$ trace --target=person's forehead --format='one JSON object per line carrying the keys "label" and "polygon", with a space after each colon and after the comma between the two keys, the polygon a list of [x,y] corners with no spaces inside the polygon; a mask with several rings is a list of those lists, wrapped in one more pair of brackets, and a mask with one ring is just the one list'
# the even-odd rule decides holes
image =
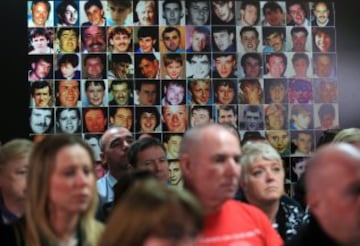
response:
{"label": "person's forehead", "polygon": [[144,89],[151,89],[155,90],[156,89],[156,85],[152,83],[142,83],[140,86],[140,91]]}
{"label": "person's forehead", "polygon": [[169,2],[164,4],[164,10],[172,9],[177,8],[179,9],[176,9],[180,11],[181,5],[180,1],[178,2]]}
{"label": "person's forehead", "polygon": [[191,59],[191,61],[204,61],[204,60],[208,61],[209,60],[207,56],[208,55],[195,55],[197,56],[193,56]]}
{"label": "person's forehead", "polygon": [[132,113],[131,109],[127,108],[118,108],[116,112],[116,115],[123,115],[127,116],[128,115],[132,115]]}
{"label": "person's forehead", "polygon": [[190,8],[199,7],[209,7],[209,2],[207,1],[194,1],[196,2],[191,2],[190,4]]}
{"label": "person's forehead", "polygon": [[198,108],[193,110],[193,114],[202,114],[207,113],[205,114],[209,115],[209,110],[205,108]]}

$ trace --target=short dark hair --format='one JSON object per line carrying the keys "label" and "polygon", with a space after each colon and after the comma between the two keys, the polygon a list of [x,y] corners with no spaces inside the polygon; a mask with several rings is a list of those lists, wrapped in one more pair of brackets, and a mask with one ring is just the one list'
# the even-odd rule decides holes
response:
{"label": "short dark hair", "polygon": [[158,28],[154,26],[143,26],[139,27],[137,34],[138,39],[146,37],[151,37],[153,39],[158,39]]}
{"label": "short dark hair", "polygon": [[295,35],[293,34],[301,32],[305,33],[306,36],[308,36],[308,31],[305,27],[301,26],[296,26],[292,28],[291,31],[291,35]]}
{"label": "short dark hair", "polygon": [[258,61],[259,61],[260,66],[262,62],[261,59],[261,55],[258,53],[246,53],[242,56],[241,61],[241,65],[244,69],[246,64],[245,63],[248,58],[252,58]]}
{"label": "short dark hair", "polygon": [[137,140],[131,145],[129,150],[128,151],[128,160],[131,165],[136,168],[138,157],[139,152],[143,151],[148,148],[153,147],[160,147],[164,152],[166,156],[166,149],[159,139],[155,138],[142,138],[144,139]]}
{"label": "short dark hair", "polygon": [[116,64],[121,63],[126,63],[131,64],[132,62],[131,56],[127,53],[121,54],[114,53],[111,53],[111,62]]}
{"label": "short dark hair", "polygon": [[297,60],[304,59],[307,63],[308,66],[310,62],[308,55],[305,53],[295,53],[292,58],[292,63],[296,62]]}
{"label": "short dark hair", "polygon": [[30,28],[29,38],[30,36],[30,41],[34,38],[40,36],[44,36],[48,41],[49,39],[48,31],[44,28],[32,28],[31,30]]}
{"label": "short dark hair", "polygon": [[138,131],[139,132],[141,127],[140,124],[140,119],[142,114],[145,113],[150,113],[154,115],[156,119],[156,124],[155,128],[159,126],[160,122],[160,114],[157,108],[153,106],[154,107],[148,106],[146,107],[137,107],[136,110],[136,131]]}
{"label": "short dark hair", "polygon": [[65,54],[61,56],[58,62],[58,67],[60,68],[63,64],[67,64],[69,63],[74,67],[78,66],[79,62],[79,59],[77,55],[75,54]]}
{"label": "short dark hair", "polygon": [[100,0],[89,0],[85,3],[84,8],[84,10],[87,11],[90,7],[95,6],[102,10],[103,8],[103,6]]}
{"label": "short dark hair", "polygon": [[283,13],[283,9],[281,7],[277,2],[269,1],[265,3],[263,7],[263,14],[265,17],[266,10],[269,9],[271,11],[275,11],[279,10],[282,14]]}
{"label": "short dark hair", "polygon": [[99,85],[105,90],[105,82],[102,80],[86,80],[85,83],[85,92],[88,89],[91,84],[92,84],[96,85],[94,86]]}
{"label": "short dark hair", "polygon": [[251,26],[244,26],[246,27],[242,27],[239,34],[240,34],[240,36],[241,38],[244,32],[248,32],[251,31],[255,33],[257,39],[258,37],[259,39],[259,33],[255,27]]}
{"label": "short dark hair", "polygon": [[70,27],[61,27],[57,29],[57,38],[60,39],[63,32],[66,31],[70,31],[74,32],[77,37],[79,37],[79,32],[78,28]]}
{"label": "short dark hair", "polygon": [[326,104],[328,103],[320,105],[318,112],[318,115],[320,119],[327,115],[332,115],[330,116],[335,117],[335,109],[333,105],[331,104]]}
{"label": "short dark hair", "polygon": [[213,112],[212,107],[211,105],[194,105],[191,109],[191,114],[195,111],[202,110],[206,110],[209,114],[209,116],[212,120],[213,116]]}
{"label": "short dark hair", "polygon": [[181,11],[182,9],[182,5],[180,1],[181,0],[164,0],[163,5],[162,3],[163,12],[164,10],[166,5],[170,3],[175,3],[179,5]]}
{"label": "short dark hair", "polygon": [[46,6],[49,13],[51,10],[51,6],[48,0],[33,0],[32,2],[31,9],[33,9],[34,5],[38,4],[39,3],[44,3]]}
{"label": "short dark hair", "polygon": [[35,81],[31,83],[31,95],[34,96],[35,94],[35,90],[37,89],[41,89],[47,87],[49,87],[49,94],[52,95],[52,89],[51,85],[49,81]]}
{"label": "short dark hair", "polygon": [[69,5],[71,6],[78,11],[78,6],[75,1],[76,0],[62,0],[57,7],[57,10],[56,8],[58,19],[60,24],[64,23],[66,9]]}
{"label": "short dark hair", "polygon": [[175,31],[178,35],[180,39],[181,35],[181,34],[178,28],[172,26],[168,26],[163,30],[162,35],[163,40],[165,38],[165,34],[168,33]]}

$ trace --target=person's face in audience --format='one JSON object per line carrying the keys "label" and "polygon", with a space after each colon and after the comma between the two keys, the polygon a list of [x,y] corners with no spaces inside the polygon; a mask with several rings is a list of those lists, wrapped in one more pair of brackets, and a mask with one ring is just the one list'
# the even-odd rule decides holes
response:
{"label": "person's face in audience", "polygon": [[110,18],[118,25],[123,25],[126,19],[130,13],[131,13],[132,9],[131,7],[123,6],[120,1],[117,4],[113,2],[109,1],[107,2],[110,15]]}
{"label": "person's face in audience", "polygon": [[185,95],[185,90],[183,86],[171,83],[166,87],[166,86],[164,87],[165,101],[170,105],[178,105],[183,102]]}
{"label": "person's face in audience", "polygon": [[204,109],[199,108],[201,109],[195,109],[192,111],[191,118],[191,126],[193,127],[198,125],[205,124],[211,122],[210,114],[208,110],[209,109],[204,108]]}
{"label": "person's face in audience", "polygon": [[46,37],[42,35],[40,35],[33,37],[31,40],[31,45],[33,46],[34,50],[38,51],[42,52],[41,51],[45,52],[48,47],[49,41]]}
{"label": "person's face in audience", "polygon": [[269,91],[271,103],[284,103],[285,101],[286,92],[286,88],[282,85],[272,85],[274,86],[270,86]]}
{"label": "person's face in audience", "polygon": [[180,38],[179,34],[175,31],[171,31],[164,34],[163,40],[164,44],[168,51],[175,51],[179,48],[180,44]]}
{"label": "person's face in audience", "polygon": [[110,39],[109,40],[111,47],[112,45],[112,50],[115,52],[124,52],[128,51],[130,43],[131,43],[131,37],[128,35],[124,33],[117,33]]}
{"label": "person's face in audience", "polygon": [[61,80],[63,81],[59,81],[59,88],[58,95],[60,103],[60,106],[71,107],[76,107],[79,99],[80,93],[79,85],[79,81],[73,80]]}
{"label": "person's face in audience", "polygon": [[285,173],[283,167],[282,162],[278,160],[268,160],[261,158],[256,158],[249,166],[248,168],[242,171],[246,172],[246,177],[243,183],[244,184],[243,188],[246,195],[253,203],[260,204],[268,203],[268,202],[280,199],[280,198],[284,193],[284,185]]}
{"label": "person's face in audience", "polygon": [[171,79],[179,79],[181,71],[182,71],[183,66],[179,62],[175,61],[173,61],[165,67],[166,73]]}
{"label": "person's face in audience", "polygon": [[251,78],[256,78],[260,76],[261,70],[261,66],[260,61],[251,57],[248,57],[245,61],[244,72],[245,76]]}
{"label": "person's face in audience", "polygon": [[169,138],[168,142],[164,143],[167,150],[168,156],[172,158],[178,158],[179,154],[180,146],[182,138],[181,136],[177,135],[173,135]]}
{"label": "person's face in audience", "polygon": [[144,52],[152,52],[154,47],[153,46],[155,45],[156,41],[156,39],[153,39],[153,38],[149,36],[144,36],[146,37],[140,37],[139,40],[139,46],[143,53]]}
{"label": "person's face in audience", "polygon": [[168,165],[168,164],[165,151],[159,146],[152,146],[138,152],[137,157],[137,159],[136,168],[142,170],[148,170],[154,173],[154,174],[160,181],[167,182],[169,176]]}
{"label": "person's face in audience", "polygon": [[64,78],[72,78],[74,75],[76,71],[76,68],[70,63],[64,63],[62,64],[61,64],[60,68],[61,74],[62,74]]}
{"label": "person's face in audience", "polygon": [[169,181],[171,185],[175,185],[175,186],[179,184],[182,179],[182,175],[180,167],[180,162],[178,161],[169,161],[169,165],[168,169],[169,173]]}
{"label": "person's face in audience", "polygon": [[163,17],[166,21],[166,24],[169,25],[180,25],[180,21],[183,16],[182,12],[181,11],[181,4],[179,0],[179,3],[167,3],[164,7],[163,13]]}
{"label": "person's face in audience", "polygon": [[34,102],[36,107],[49,107],[50,105],[51,99],[50,90],[49,86],[45,86],[47,87],[39,88],[35,89],[34,92]]}
{"label": "person's face in audience", "polygon": [[298,151],[304,154],[310,154],[312,142],[312,137],[310,134],[304,133],[298,133],[298,135],[297,139],[294,140],[294,144],[296,145],[297,152]]}
{"label": "person's face in audience", "polygon": [[271,56],[269,59],[268,63],[266,65],[269,71],[269,74],[273,77],[282,77],[285,71],[285,65],[284,61],[282,57],[275,56]]}
{"label": "person's face in audience", "polygon": [[156,11],[153,6],[154,2],[152,1],[146,2],[148,1],[139,1],[136,7],[136,12],[139,22],[140,25],[151,25],[155,24],[155,19]]}
{"label": "person's face in audience", "polygon": [[321,53],[322,52],[329,52],[332,44],[332,39],[330,35],[325,32],[319,31],[315,34],[315,44]]}
{"label": "person's face in audience", "polygon": [[307,60],[302,58],[301,58],[299,59],[298,59],[293,62],[293,66],[296,78],[303,78],[307,77],[307,72],[309,65]]}
{"label": "person's face in audience", "polygon": [[[60,149],[58,153],[54,157],[55,161],[53,170],[50,172],[48,188],[48,206],[56,211],[60,210],[66,213],[79,214],[87,211],[92,201],[96,184],[96,178],[93,170],[94,168],[92,160],[84,147],[77,145],[70,145]],[[71,170],[72,175],[63,175],[69,172]],[[79,194],[81,194],[81,199],[78,199]]]}
{"label": "person's face in audience", "polygon": [[320,98],[320,102],[326,103],[330,103],[335,101],[337,96],[337,87],[335,83],[333,82],[327,81],[323,81],[321,82],[320,83],[319,90]]}
{"label": "person's face in audience", "polygon": [[129,101],[130,95],[130,90],[127,83],[122,83],[118,84],[112,85],[112,92],[113,98],[119,106],[120,105],[127,105]]}
{"label": "person's face in audience", "polygon": [[242,33],[241,38],[241,43],[243,47],[245,52],[256,52],[258,47],[259,41],[259,39],[254,31],[246,31]]}
{"label": "person's face in audience", "polygon": [[287,131],[281,130],[277,130],[279,131],[271,131],[267,132],[267,138],[270,144],[280,153],[282,153],[287,150],[289,143],[289,134]]}
{"label": "person's face in audience", "polygon": [[46,132],[49,128],[53,120],[52,117],[52,111],[47,109],[39,109],[33,108],[31,113],[30,120],[30,126],[33,132],[36,133],[41,134]]}
{"label": "person's face in audience", "polygon": [[283,40],[284,38],[282,34],[277,32],[273,32],[275,33],[272,33],[266,37],[266,41],[269,46],[273,48],[274,52],[281,52],[283,49]]}
{"label": "person's face in audience", "polygon": [[158,72],[159,66],[159,64],[157,60],[156,59],[152,61],[145,59],[141,59],[141,60],[139,64],[139,68],[141,72],[142,75],[147,78],[156,78]]}
{"label": "person's face in audience", "polygon": [[318,3],[315,8],[313,12],[316,18],[316,21],[320,24],[324,25],[329,19],[330,12],[325,3]]}
{"label": "person's face in audience", "polygon": [[114,116],[110,117],[110,123],[114,126],[121,126],[126,128],[129,130],[131,130],[133,122],[133,114],[130,108],[118,108],[115,113]]}
{"label": "person's face in audience", "polygon": [[198,56],[193,56],[190,61],[191,66],[193,69],[193,78],[205,78],[209,76],[210,70],[210,62],[207,56],[205,55],[202,55]]}
{"label": "person's face in audience", "polygon": [[155,131],[155,128],[157,124],[156,120],[156,116],[153,113],[149,112],[142,112],[140,118],[140,131],[143,132],[151,132]]}
{"label": "person's face in audience", "polygon": [[282,26],[283,24],[283,13],[278,9],[274,10],[266,9],[265,12],[265,21],[271,25],[272,26]]}
{"label": "person's face in audience", "polygon": [[319,77],[328,77],[331,75],[333,66],[332,61],[330,57],[326,55],[322,55],[317,57],[315,67],[316,71],[316,75]]}
{"label": "person's face in audience", "polygon": [[217,18],[218,18],[222,21],[227,23],[231,21],[233,17],[232,8],[233,10],[233,2],[230,0],[225,2],[225,1],[217,3],[218,2],[212,2],[213,10]]}
{"label": "person's face in audience", "polygon": [[89,109],[85,114],[84,121],[85,119],[85,125],[89,133],[90,132],[103,132],[105,129],[107,122],[107,120],[102,110],[100,109]]}
{"label": "person's face in audience", "polygon": [[89,21],[92,25],[101,25],[103,23],[104,19],[104,13],[103,9],[102,9],[95,5],[93,5],[88,9],[86,10],[86,14]]}
{"label": "person's face in audience", "polygon": [[297,3],[295,3],[289,7],[289,14],[291,18],[297,26],[298,25],[303,25],[305,21],[305,12],[301,5]]}
{"label": "person's face in audience", "polygon": [[76,133],[77,130],[81,123],[80,119],[77,113],[76,109],[63,109],[60,114],[59,117],[58,122],[58,126],[64,134],[65,133],[72,134]]}
{"label": "person's face in audience", "polygon": [[226,49],[230,47],[233,44],[234,34],[229,32],[225,30],[224,30],[217,32],[213,33],[213,36],[216,47],[220,50],[218,51],[226,51]]}
{"label": "person's face in audience", "polygon": [[75,52],[78,46],[78,37],[75,32],[76,31],[70,30],[64,30],[60,36],[59,43],[60,48],[62,52],[67,53],[71,53]]}
{"label": "person's face in audience", "polygon": [[86,90],[86,92],[85,92],[88,99],[90,105],[94,106],[98,106],[102,105],[105,94],[105,90],[104,89],[100,84],[95,84],[93,83],[89,85],[89,86]]}
{"label": "person's face in audience", "polygon": [[205,33],[202,33],[200,32],[195,31],[192,33],[191,42],[193,52],[200,52],[204,50],[207,44],[207,38]]}
{"label": "person's face in audience", "polygon": [[191,2],[188,10],[189,24],[196,25],[200,25],[198,26],[204,25],[208,22],[210,15],[210,9],[209,2],[207,1],[197,1],[195,2]]}
{"label": "person's face in audience", "polygon": [[101,79],[103,75],[104,65],[100,57],[91,57],[93,58],[88,58],[85,62],[84,67],[87,75],[89,79]]}
{"label": "person's face in audience", "polygon": [[260,114],[260,112],[258,112],[246,111],[245,116],[245,126],[246,130],[255,131],[260,129],[261,128],[260,125],[262,121]]}
{"label": "person's face in audience", "polygon": [[256,22],[258,17],[258,10],[256,6],[248,4],[243,11],[242,8],[240,11],[241,19],[244,25],[245,24],[251,26],[255,25]]}
{"label": "person's face in audience", "polygon": [[46,4],[42,2],[40,2],[33,5],[32,10],[32,17],[33,23],[37,26],[41,27],[45,27],[45,24],[48,19],[49,15],[49,9],[48,9]]}
{"label": "person's face in audience", "polygon": [[229,123],[235,126],[236,128],[236,116],[232,110],[219,109],[218,114],[218,122],[221,124],[225,123]]}
{"label": "person's face in audience", "polygon": [[68,4],[65,9],[64,18],[64,22],[65,24],[70,26],[71,25],[75,25],[78,19],[78,10],[73,7],[72,5]]}
{"label": "person's face in audience", "polygon": [[218,87],[215,93],[216,98],[217,96],[218,104],[224,105],[229,104],[233,101],[235,94],[235,90],[230,86],[226,85],[222,85]]}
{"label": "person's face in audience", "polygon": [[186,105],[171,105],[169,106],[165,106],[164,105],[162,118],[168,129],[168,131],[173,132],[183,132],[186,130],[187,122],[187,118]]}
{"label": "person's face in audience", "polygon": [[89,52],[104,52],[106,48],[106,43],[104,31],[101,27],[92,25],[92,26],[87,27],[84,31],[84,38],[83,36],[84,44],[84,48]]}
{"label": "person's face in audience", "polygon": [[306,33],[305,33],[301,31],[299,32],[294,32],[292,36],[291,37],[293,45],[293,47],[292,51],[297,52],[303,52],[305,51],[305,47],[307,39]]}
{"label": "person's face in audience", "polygon": [[191,93],[193,101],[197,104],[204,105],[206,105],[209,100],[211,95],[210,82],[208,81],[195,81],[197,82],[193,82],[193,84],[191,87]]}
{"label": "person's face in audience", "polygon": [[232,74],[236,63],[234,58],[233,55],[230,55],[226,56],[220,56],[215,59],[215,66],[216,70],[221,78],[227,78],[231,76]]}
{"label": "person's face in audience", "polygon": [[32,68],[32,72],[38,79],[42,79],[47,77],[48,76],[51,69],[51,64],[48,62],[44,60],[40,59],[40,60],[31,64]]}
{"label": "person's face in audience", "polygon": [[157,95],[156,85],[154,84],[150,84],[142,83],[142,84],[139,91],[138,92],[138,96],[139,104],[142,105],[154,105],[156,102],[156,93]]}

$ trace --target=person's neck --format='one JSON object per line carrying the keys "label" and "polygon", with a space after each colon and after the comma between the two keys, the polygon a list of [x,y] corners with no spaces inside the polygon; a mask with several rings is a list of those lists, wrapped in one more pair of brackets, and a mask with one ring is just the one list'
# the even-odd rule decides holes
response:
{"label": "person's neck", "polygon": [[64,242],[69,242],[73,237],[76,232],[78,226],[79,220],[80,215],[75,213],[69,213],[62,211],[50,211],[50,223],[55,233],[60,240]]}
{"label": "person's neck", "polygon": [[118,180],[126,173],[133,168],[132,167],[130,164],[122,164],[120,165],[118,164],[114,166],[108,164],[109,170],[110,175],[111,175]]}
{"label": "person's neck", "polygon": [[273,224],[276,220],[276,216],[278,212],[280,204],[280,199],[277,200],[265,203],[249,202],[252,204],[260,208],[268,217]]}
{"label": "person's neck", "polygon": [[7,210],[14,214],[15,215],[19,217],[24,213],[25,209],[25,200],[17,200],[11,199],[4,197],[3,198],[3,204]]}
{"label": "person's neck", "polygon": [[324,27],[328,24],[329,20],[329,18],[326,22],[322,23],[319,23],[317,20],[316,22],[319,27]]}

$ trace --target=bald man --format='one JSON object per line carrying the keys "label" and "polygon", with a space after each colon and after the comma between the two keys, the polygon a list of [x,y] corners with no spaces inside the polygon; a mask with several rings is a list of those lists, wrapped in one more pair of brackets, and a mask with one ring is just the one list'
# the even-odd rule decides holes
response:
{"label": "bald man", "polygon": [[100,155],[102,164],[107,166],[108,172],[101,178],[97,182],[97,187],[100,201],[99,202],[99,209],[97,217],[101,220],[105,220],[105,209],[106,204],[111,204],[114,200],[114,195],[113,188],[119,178],[131,168],[127,157],[129,148],[133,140],[133,136],[127,128],[123,127],[112,127],[105,131],[102,136],[100,140],[100,145],[101,151]]}
{"label": "bald man", "polygon": [[205,225],[197,244],[202,246],[207,245],[215,246],[226,245],[282,245],[282,241],[280,237],[272,227],[269,220],[263,212],[254,207],[232,199],[237,191],[240,174],[240,167],[239,162],[241,155],[241,150],[239,140],[230,129],[218,124],[207,124],[194,127],[187,131],[184,135],[180,149],[180,166],[184,181],[184,187],[191,191],[198,198],[204,209],[205,215]]}
{"label": "bald man", "polygon": [[360,245],[360,150],[354,146],[347,143],[333,143],[322,147],[315,153],[309,161],[305,175],[306,198],[312,217],[309,224],[296,236],[286,245],[313,245],[315,241],[317,245],[336,245],[351,246]]}

